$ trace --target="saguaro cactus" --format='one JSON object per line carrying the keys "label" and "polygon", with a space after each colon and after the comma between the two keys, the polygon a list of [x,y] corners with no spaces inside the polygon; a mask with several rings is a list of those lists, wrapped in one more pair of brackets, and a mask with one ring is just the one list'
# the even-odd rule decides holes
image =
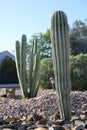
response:
{"label": "saguaro cactus", "polygon": [[17,71],[19,82],[22,92],[23,98],[27,98],[28,96],[26,82],[26,52],[25,54],[26,48],[26,37],[24,34],[22,37],[22,41],[20,45],[19,41],[16,41],[16,65]]}
{"label": "saguaro cactus", "polygon": [[52,54],[53,64],[55,76],[56,88],[59,98],[60,106],[61,118],[66,120],[70,120],[71,117],[70,98],[71,85],[70,78],[70,72],[69,55],[69,29],[67,21],[67,18],[64,12],[62,11],[55,11],[53,15],[51,21],[51,34],[52,50]]}

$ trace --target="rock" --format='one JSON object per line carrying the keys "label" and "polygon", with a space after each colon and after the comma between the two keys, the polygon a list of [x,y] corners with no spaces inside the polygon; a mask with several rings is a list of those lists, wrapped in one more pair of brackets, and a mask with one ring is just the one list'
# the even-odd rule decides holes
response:
{"label": "rock", "polygon": [[80,119],[83,120],[87,119],[86,118],[85,115],[80,115]]}
{"label": "rock", "polygon": [[73,122],[64,120],[62,123],[62,127],[63,125],[65,129],[68,130],[72,130],[73,126]]}
{"label": "rock", "polygon": [[52,123],[55,125],[62,125],[63,124],[63,120],[59,119],[55,121]]}
{"label": "rock", "polygon": [[41,127],[39,127],[35,129],[33,130],[46,130],[48,129]]}
{"label": "rock", "polygon": [[49,127],[49,129],[47,130],[54,130],[54,128],[53,127]]}
{"label": "rock", "polygon": [[49,121],[50,120],[54,122],[59,119],[60,119],[60,112],[59,111],[49,117]]}
{"label": "rock", "polygon": [[84,126],[82,125],[78,125],[80,126],[76,126],[71,130],[84,130]]}
{"label": "rock", "polygon": [[73,124],[68,124],[64,125],[65,130],[72,130],[73,126]]}
{"label": "rock", "polygon": [[13,88],[1,88],[0,92],[0,96],[3,97],[14,98],[15,96],[15,90],[17,89]]}
{"label": "rock", "polygon": [[85,110],[87,110],[87,104],[83,104],[82,107],[83,112]]}
{"label": "rock", "polygon": [[85,129],[87,129],[87,123],[85,126]]}
{"label": "rock", "polygon": [[3,119],[7,122],[15,122],[20,119],[17,117],[7,116]]}
{"label": "rock", "polygon": [[15,93],[16,89],[15,88],[11,88],[7,90],[7,97],[10,98],[14,98],[15,97]]}
{"label": "rock", "polygon": [[18,130],[26,130],[25,127],[25,125],[22,125],[18,127]]}
{"label": "rock", "polygon": [[72,116],[76,114],[76,111],[75,110],[71,110],[71,114]]}
{"label": "rock", "polygon": [[51,127],[53,124],[54,123],[50,120],[48,120],[47,125],[47,126]]}
{"label": "rock", "polygon": [[6,128],[1,129],[4,130],[13,130],[15,129]]}
{"label": "rock", "polygon": [[0,88],[0,95],[8,94],[7,93],[7,89],[5,88]]}
{"label": "rock", "polygon": [[38,121],[42,119],[43,119],[42,115],[41,115],[34,113],[33,115],[33,119],[34,121]]}
{"label": "rock", "polygon": [[39,124],[41,124],[46,125],[48,121],[48,119],[44,118],[36,122]]}
{"label": "rock", "polygon": [[[49,115],[53,115],[53,114],[57,113],[57,110],[52,109],[49,113]],[[58,111],[58,113],[59,113],[59,112]],[[60,116],[60,115],[59,114],[59,116]]]}
{"label": "rock", "polygon": [[84,114],[85,114],[85,118],[87,119],[87,109]]}
{"label": "rock", "polygon": [[67,130],[65,128],[59,125],[57,126],[56,127],[55,125],[54,130]]}
{"label": "rock", "polygon": [[73,116],[72,117],[70,121],[74,124],[72,125],[75,125],[75,121],[80,119],[79,118],[79,117],[75,115]]}
{"label": "rock", "polygon": [[82,111],[82,110],[77,110],[75,113],[76,116],[79,117],[81,116],[79,115],[83,114]]}
{"label": "rock", "polygon": [[4,120],[2,119],[4,118],[0,117],[0,124],[2,124]]}
{"label": "rock", "polygon": [[[24,122],[22,121],[27,121],[27,117],[25,116],[23,116],[20,120],[20,121]],[[28,122],[30,120],[30,116],[29,118]]]}
{"label": "rock", "polygon": [[76,126],[80,125],[85,126],[85,123],[83,121],[77,120],[76,119],[75,124]]}

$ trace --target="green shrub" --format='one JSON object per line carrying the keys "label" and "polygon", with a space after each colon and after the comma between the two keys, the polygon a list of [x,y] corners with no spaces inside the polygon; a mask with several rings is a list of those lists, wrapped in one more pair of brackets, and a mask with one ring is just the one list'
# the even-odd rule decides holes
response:
{"label": "green shrub", "polygon": [[41,60],[40,65],[40,73],[41,77],[40,82],[40,87],[42,87],[44,89],[51,88],[51,84],[49,78],[53,76],[54,76],[53,65],[52,59],[50,58],[45,58]]}
{"label": "green shrub", "polygon": [[74,55],[70,56],[71,71],[71,78],[72,86],[72,90],[81,90],[82,91],[87,89],[87,54],[83,54],[81,53],[80,55],[72,56]]}
{"label": "green shrub", "polygon": [[[71,77],[72,89],[73,91],[76,90],[82,91],[87,90],[87,54],[82,54],[82,53],[79,55],[73,56],[72,54],[70,57],[71,73]],[[54,76],[53,65],[52,59],[50,58],[45,58],[41,60],[40,67],[40,73],[41,77],[40,84],[40,88],[44,89],[49,88],[51,88],[51,84],[49,80],[50,77]]]}

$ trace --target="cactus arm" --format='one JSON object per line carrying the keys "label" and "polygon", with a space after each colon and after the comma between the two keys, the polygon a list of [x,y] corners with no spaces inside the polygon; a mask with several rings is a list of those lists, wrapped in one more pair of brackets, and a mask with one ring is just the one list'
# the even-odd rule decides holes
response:
{"label": "cactus arm", "polygon": [[37,54],[37,40],[36,37],[33,41],[33,49],[34,47],[33,52],[34,55]]}
{"label": "cactus arm", "polygon": [[15,48],[16,52],[15,56],[16,55],[15,57],[17,58],[15,58],[16,60],[16,65],[18,77],[18,78],[20,82],[20,45],[19,41],[16,41],[16,45],[15,43],[16,47],[15,45],[16,49]]}
{"label": "cactus arm", "polygon": [[38,81],[39,77],[39,72],[38,74],[40,63],[40,55],[38,54],[36,54],[34,58],[34,64],[33,69],[33,73],[32,77],[33,77],[32,81],[32,85],[31,96],[34,97],[38,94],[37,93],[39,85],[39,79]]}
{"label": "cactus arm", "polygon": [[33,54],[31,53],[29,57],[29,62],[28,75],[29,88],[30,92],[29,93],[31,92],[32,84],[32,78],[33,66]]}
{"label": "cactus arm", "polygon": [[40,56],[41,55],[37,54],[37,39],[33,39],[32,49],[29,59],[29,71],[28,76],[29,78],[28,79],[30,90],[30,97],[35,97],[37,93],[39,84],[39,80],[38,76],[39,78],[38,73],[40,61]]}
{"label": "cactus arm", "polygon": [[18,77],[20,86],[22,92],[23,98],[26,98],[27,96],[26,80],[26,57],[25,53],[26,41],[26,37],[24,34],[22,37],[22,42],[20,45],[19,41],[16,41],[16,65]]}
{"label": "cactus arm", "polygon": [[35,37],[33,47],[34,48],[33,53],[33,63],[34,61],[33,66],[33,73],[32,77],[34,78],[32,80],[33,82],[32,86],[33,94],[31,90],[31,94],[34,98],[37,94],[37,92],[39,88],[39,73],[40,59],[40,54],[37,53],[37,40]]}
{"label": "cactus arm", "polygon": [[28,95],[27,91],[26,82],[26,51],[25,53],[26,49],[26,37],[24,34],[22,37],[21,49],[20,52],[21,53],[20,60],[20,73],[21,83],[23,96],[25,98],[27,98],[27,93]]}
{"label": "cactus arm", "polygon": [[[28,81],[29,82],[29,89],[30,89],[30,92],[29,93],[31,93],[32,90],[31,90],[32,89],[32,75],[33,75],[33,50],[34,50],[34,41],[33,41],[32,48],[31,48],[31,51],[29,56]],[[30,94],[29,94],[30,95]],[[31,96],[30,97],[31,97]]]}
{"label": "cactus arm", "polygon": [[16,61],[16,66],[18,78],[21,90],[22,90],[21,85],[21,79],[20,74],[21,76],[20,71],[20,45],[19,41],[16,41],[16,45],[15,43],[16,47],[15,45],[16,50],[15,48],[16,52],[15,55],[16,59],[15,57]]}

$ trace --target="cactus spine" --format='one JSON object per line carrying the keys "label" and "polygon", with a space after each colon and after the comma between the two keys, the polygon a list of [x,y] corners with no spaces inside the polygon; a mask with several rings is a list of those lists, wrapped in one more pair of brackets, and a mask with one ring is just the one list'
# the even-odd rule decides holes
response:
{"label": "cactus spine", "polygon": [[16,65],[18,76],[19,82],[22,92],[23,98],[27,98],[28,94],[27,96],[28,92],[27,94],[26,80],[26,55],[25,50],[26,52],[26,37],[24,34],[22,37],[22,41],[20,45],[19,41],[16,41]]}
{"label": "cactus spine", "polygon": [[67,21],[67,18],[64,12],[62,11],[55,11],[53,15],[51,21],[51,34],[52,50],[52,54],[53,64],[55,76],[56,88],[59,98],[60,106],[61,118],[66,120],[70,120],[71,117],[70,98],[71,85],[70,78],[70,73],[69,56],[69,29]]}

